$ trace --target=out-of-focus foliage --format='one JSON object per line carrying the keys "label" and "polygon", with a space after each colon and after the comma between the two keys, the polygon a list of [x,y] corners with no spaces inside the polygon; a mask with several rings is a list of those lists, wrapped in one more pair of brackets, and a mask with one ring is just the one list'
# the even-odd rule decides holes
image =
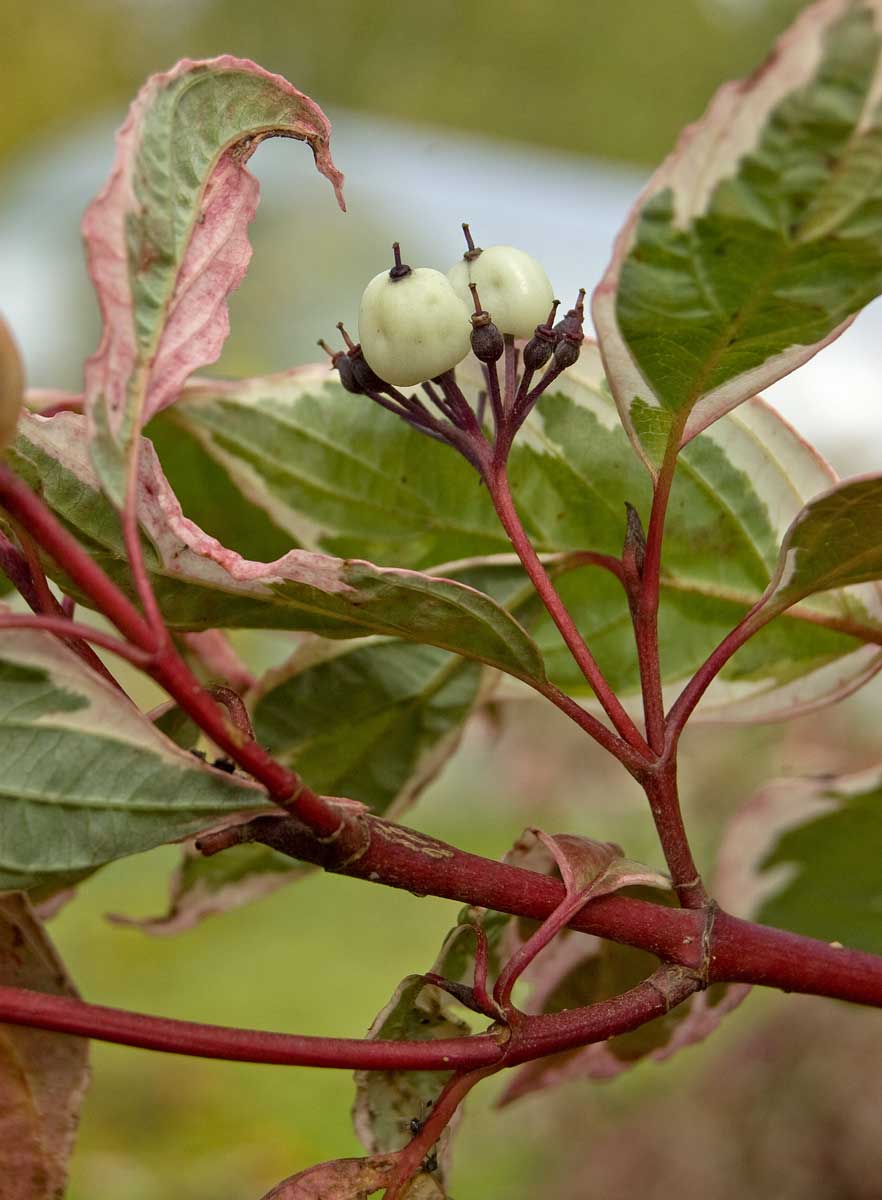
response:
{"label": "out-of-focus foliage", "polygon": [[67,122],[126,101],[149,72],[167,67],[180,56],[203,57],[227,52],[250,57],[285,76],[326,105],[338,105],[616,158],[652,162],[667,150],[681,125],[697,117],[718,82],[749,72],[801,5],[798,0],[682,0],[655,5],[642,0],[561,0],[551,7],[528,0],[484,0],[478,5],[459,0],[437,5],[416,5],[399,0],[380,5],[351,0],[265,0],[255,9],[236,0],[192,0],[183,6],[160,0],[138,4],[105,0],[43,0],[38,4],[9,4],[0,38],[0,73],[8,100],[0,113],[0,161],[41,127]]}

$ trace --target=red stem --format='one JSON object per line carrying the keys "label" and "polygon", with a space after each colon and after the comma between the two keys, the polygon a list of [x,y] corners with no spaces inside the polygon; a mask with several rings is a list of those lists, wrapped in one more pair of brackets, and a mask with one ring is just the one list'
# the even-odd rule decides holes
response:
{"label": "red stem", "polygon": [[514,1028],[460,1038],[425,1041],[398,1041],[342,1039],[293,1035],[204,1024],[136,1013],[87,1003],[79,999],[0,985],[0,1021],[152,1050],[221,1060],[345,1069],[468,1071],[514,1065],[624,1033],[670,1010],[699,987],[694,974],[678,968],[662,967],[652,977],[621,995],[581,1009],[522,1018]]}
{"label": "red stem", "polygon": [[665,723],[658,635],[658,614],[660,590],[661,559],[667,510],[675,474],[682,426],[682,422],[677,422],[671,429],[661,467],[654,483],[654,491],[642,570],[642,587],[634,616],[635,636],[640,672],[644,711],[648,742],[656,754],[661,754],[665,739]]}
{"label": "red stem", "polygon": [[[19,556],[20,561],[16,563],[14,556],[19,554],[6,538],[2,539],[4,545],[0,547],[3,564],[11,568],[10,578],[35,614],[56,618],[64,618],[69,616],[50,590],[35,543],[26,530],[19,523],[14,522],[24,554]],[[88,640],[83,635],[86,627],[78,627],[79,632],[71,626],[65,629],[49,630],[58,634],[68,647],[81,658],[89,668],[122,693],[123,689],[89,644],[89,640],[101,643],[101,638]],[[117,649],[119,645],[128,648],[126,643],[115,643],[110,649]]]}
{"label": "red stem", "polygon": [[141,438],[136,436],[130,462],[125,502],[121,515],[124,543],[135,592],[141,602],[147,622],[153,632],[155,649],[160,650],[170,644],[170,635],[163,618],[151,584],[144,557],[139,528],[137,499],[138,493]]}
{"label": "red stem", "polygon": [[[882,957],[740,920],[716,909],[709,940],[707,910],[673,908],[610,894],[593,900],[568,923],[570,928],[643,949],[664,960],[707,976],[708,981],[747,982],[882,1007]],[[542,921],[565,900],[565,889],[560,880],[465,852],[426,835],[370,816],[363,818],[364,836],[362,851],[319,840],[295,818],[271,815],[256,817],[243,826],[202,837],[199,844],[208,851],[254,839],[295,858],[321,866],[326,870],[423,895],[432,895]]]}
{"label": "red stem", "polygon": [[705,692],[719,672],[742,645],[769,620],[778,615],[776,611],[761,612],[765,599],[763,595],[734,629],[723,638],[687,684],[671,708],[666,721],[666,738],[664,755],[667,760],[675,755],[679,738],[686,723]]}
{"label": "red stem", "polygon": [[[144,669],[150,660],[149,655],[126,642],[88,626],[71,621],[62,615],[9,613],[0,615],[0,629],[31,629],[44,631],[57,635],[66,642],[92,642],[126,659],[135,666]],[[118,687],[115,680],[110,676],[109,681]],[[103,670],[102,675],[107,676]]]}
{"label": "red stem", "polygon": [[643,782],[659,838],[677,895],[684,908],[699,909],[707,904],[709,898],[702,882],[692,854],[682,817],[677,786],[676,761],[672,760],[662,770],[647,778]]}
{"label": "red stem", "polygon": [[146,1015],[88,1003],[70,997],[0,986],[0,1021],[34,1027],[147,1049],[200,1057],[270,1064],[344,1068],[348,1069],[425,1070],[466,1069],[499,1061],[502,1053],[497,1039],[489,1034],[419,1043],[314,1037],[217,1026]]}
{"label": "red stem", "polygon": [[494,1065],[457,1074],[447,1082],[434,1104],[421,1130],[399,1154],[383,1200],[396,1200],[405,1195],[408,1182],[419,1171],[423,1161],[436,1143],[467,1095],[478,1082],[495,1073],[498,1068]]}
{"label": "red stem", "polygon": [[[70,998],[0,986],[0,1020],[156,1050],[241,1061],[362,1069],[466,1070],[493,1065],[510,1066],[623,1033],[671,1009],[699,986],[697,971],[666,967],[624,994],[586,1008],[523,1019],[505,1046],[491,1034],[433,1042],[390,1042],[318,1038],[212,1026],[124,1012]],[[717,911],[704,956],[708,982],[746,982],[882,1007],[882,958],[756,925]],[[679,912],[662,906],[646,905],[661,924]],[[607,896],[591,903],[588,914],[597,907],[629,903]]]}
{"label": "red stem", "polygon": [[41,499],[0,462],[0,503],[29,533],[128,640],[151,657],[144,669],[168,692],[222,750],[267,789],[274,802],[296,814],[321,836],[333,837],[340,831],[341,812],[310,789],[296,774],[283,767],[256,742],[244,739],[205,691],[170,642],[157,652],[155,634],[143,616],[50,512]]}
{"label": "red stem", "polygon": [[531,543],[519,519],[510,490],[505,467],[494,466],[485,473],[485,479],[498,516],[533,585],[576,662],[582,671],[617,731],[627,744],[648,760],[652,758],[652,752],[606,680],[562,601]]}

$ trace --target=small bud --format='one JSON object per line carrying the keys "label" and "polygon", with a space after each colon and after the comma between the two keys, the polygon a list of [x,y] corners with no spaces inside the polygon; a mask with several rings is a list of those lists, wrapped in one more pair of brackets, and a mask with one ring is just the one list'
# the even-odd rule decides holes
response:
{"label": "small bud", "polygon": [[646,548],[646,536],[639,513],[633,505],[626,501],[625,504],[627,517],[626,532],[623,550],[623,562],[631,570],[638,581],[642,577]]}
{"label": "small bud", "polygon": [[553,321],[560,301],[555,300],[546,321],[536,327],[533,337],[527,342],[523,352],[523,361],[525,368],[534,371],[542,368],[551,356],[553,350],[558,339],[553,328]]}
{"label": "small bud", "polygon": [[7,326],[0,317],[0,454],[12,442],[23,403],[24,381],[22,364],[17,347]]}
{"label": "small bud", "polygon": [[343,337],[348,349],[348,360],[350,377],[355,386],[352,390],[359,394],[367,391],[378,392],[385,389],[386,383],[376,374],[365,360],[361,345],[353,342],[342,322],[338,322],[337,327]]}
{"label": "small bud", "polygon": [[473,353],[478,360],[487,364],[497,361],[504,353],[504,340],[496,325],[492,321],[489,313],[482,308],[476,284],[472,283],[469,286],[476,310],[471,317],[472,328],[471,343]]}
{"label": "small bud", "polygon": [[558,344],[554,351],[553,358],[553,365],[559,372],[573,366],[580,356],[581,344],[565,337]]}

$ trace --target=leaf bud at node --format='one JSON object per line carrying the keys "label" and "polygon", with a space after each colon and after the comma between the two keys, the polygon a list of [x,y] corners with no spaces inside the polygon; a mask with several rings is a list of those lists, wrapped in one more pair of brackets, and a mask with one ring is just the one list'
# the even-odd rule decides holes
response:
{"label": "leaf bud at node", "polygon": [[524,338],[531,337],[535,327],[543,320],[553,301],[552,287],[542,266],[524,251],[511,246],[499,245],[474,253],[467,251],[464,257],[449,270],[448,277],[457,295],[466,302],[470,283],[475,283],[479,287],[485,303],[501,333]]}
{"label": "leaf bud at node", "polygon": [[551,356],[558,338],[553,328],[553,321],[560,301],[555,300],[546,321],[536,327],[533,337],[528,341],[523,351],[523,361],[525,368],[534,371],[542,368]]}
{"label": "leaf bud at node", "polygon": [[23,402],[24,382],[23,369],[17,347],[7,326],[0,317],[0,455],[13,439]]}
{"label": "leaf bud at node", "polygon": [[[428,268],[411,268],[402,263],[396,242],[394,267],[372,279],[363,293],[359,313],[359,335],[361,350],[367,365],[379,378],[397,386],[409,386],[429,380],[452,369],[467,356],[470,346],[469,310],[442,273]],[[364,386],[358,365],[354,362],[356,380]]]}
{"label": "leaf bud at node", "polygon": [[487,364],[497,361],[504,353],[504,340],[496,325],[492,321],[489,313],[482,308],[476,284],[471,283],[469,287],[473,298],[475,310],[470,319],[472,324],[471,344],[473,353],[478,360]]}

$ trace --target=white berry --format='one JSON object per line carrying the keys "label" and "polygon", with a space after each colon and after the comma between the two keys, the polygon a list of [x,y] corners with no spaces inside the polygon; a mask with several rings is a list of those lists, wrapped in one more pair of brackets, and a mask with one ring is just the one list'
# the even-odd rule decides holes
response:
{"label": "white berry", "polygon": [[469,284],[474,283],[477,287],[482,305],[490,314],[493,322],[502,333],[524,338],[531,338],[536,327],[545,321],[553,302],[552,286],[542,266],[531,256],[516,247],[497,245],[481,251],[477,256],[460,260],[448,271],[448,277],[457,295],[465,302],[470,302]]}
{"label": "white berry", "polygon": [[396,386],[407,387],[431,379],[451,369],[464,359],[470,350],[470,308],[457,295],[445,275],[430,268],[415,268],[395,279],[386,270],[370,281],[362,296],[358,321],[360,341],[365,360],[381,379]]}

